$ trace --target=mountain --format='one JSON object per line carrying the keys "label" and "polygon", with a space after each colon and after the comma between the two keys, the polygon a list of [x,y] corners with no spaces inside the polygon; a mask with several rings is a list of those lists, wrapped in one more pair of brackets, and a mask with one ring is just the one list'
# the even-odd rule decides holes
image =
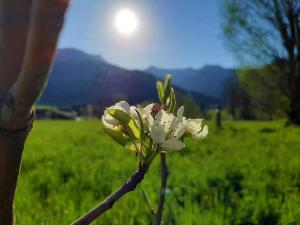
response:
{"label": "mountain", "polygon": [[227,87],[234,83],[236,79],[236,74],[235,70],[231,69],[226,69],[220,66],[214,65],[207,65],[200,69],[194,69],[190,68],[184,69],[165,69],[157,68],[152,66],[145,70],[147,72],[153,74],[158,78],[163,78],[167,74],[172,74],[174,83],[175,84],[184,89],[190,91],[194,91],[201,94],[219,99],[220,101],[224,102],[226,98],[227,93]]}
{"label": "mountain", "polygon": [[[156,77],[149,73],[144,71],[134,70],[128,70],[111,64],[107,62],[100,56],[90,55],[84,52],[74,49],[60,49],[57,54],[48,84],[43,95],[39,101],[39,104],[48,105],[53,105],[64,108],[89,104],[100,104],[104,107],[112,104],[119,100],[123,99],[128,101],[132,104],[136,104],[145,101],[158,101],[156,90]],[[179,94],[192,96],[199,105],[206,106],[216,104],[217,100],[194,92],[189,93],[180,88],[175,87],[176,92]]]}

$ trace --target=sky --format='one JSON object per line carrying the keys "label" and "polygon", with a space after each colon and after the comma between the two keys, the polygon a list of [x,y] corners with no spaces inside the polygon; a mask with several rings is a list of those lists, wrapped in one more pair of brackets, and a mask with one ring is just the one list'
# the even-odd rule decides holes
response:
{"label": "sky", "polygon": [[[106,61],[119,66],[130,69],[145,69],[150,66],[154,66],[162,68],[200,68],[205,65],[220,65],[227,68],[235,67],[237,63],[232,53],[225,47],[222,35],[222,16],[220,7],[222,0],[74,0],[69,10],[64,30],[61,37],[59,45],[60,48],[75,48],[96,55],[101,55]],[[130,35],[122,35],[116,29],[114,25],[116,15],[121,10],[126,8],[131,10],[136,16],[138,23],[137,30]]]}

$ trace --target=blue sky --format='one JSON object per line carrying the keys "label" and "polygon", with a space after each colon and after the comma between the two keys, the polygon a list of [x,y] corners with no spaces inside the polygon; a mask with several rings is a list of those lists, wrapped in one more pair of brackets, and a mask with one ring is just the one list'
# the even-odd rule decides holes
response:
{"label": "blue sky", "polygon": [[[85,51],[92,54],[100,55],[109,62],[126,68],[137,69],[144,69],[152,65],[164,68],[186,68],[188,67],[199,68],[207,64],[217,64],[226,67],[235,67],[237,64],[232,53],[225,48],[222,34],[221,23],[222,19],[220,7],[222,0],[74,0],[68,14],[66,25],[59,44],[59,48],[72,47]],[[137,32],[128,37],[120,35],[114,28],[114,18],[117,12],[123,8],[128,8],[135,12],[138,18],[139,24]]]}

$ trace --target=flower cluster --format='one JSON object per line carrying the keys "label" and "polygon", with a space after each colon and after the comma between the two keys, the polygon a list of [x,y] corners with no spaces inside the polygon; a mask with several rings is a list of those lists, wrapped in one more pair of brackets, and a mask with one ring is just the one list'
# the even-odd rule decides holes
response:
{"label": "flower cluster", "polygon": [[171,86],[171,77],[167,77],[164,86],[159,80],[157,84],[159,98],[161,102],[160,104],[154,103],[150,104],[143,108],[142,107],[130,106],[126,101],[121,101],[106,109],[102,117],[103,129],[108,134],[116,141],[127,149],[135,151],[139,155],[141,159],[147,159],[147,157],[151,157],[153,152],[166,152],[180,150],[185,147],[184,140],[185,137],[189,137],[193,139],[202,139],[208,135],[208,126],[202,126],[202,119],[189,119],[183,116],[184,112],[184,107],[182,106],[178,109],[176,115],[174,112],[176,105],[176,100],[173,88]]}
{"label": "flower cluster", "polygon": [[[208,133],[208,128],[206,125],[202,127],[202,119],[188,119],[183,116],[184,109],[183,105],[178,109],[176,117],[173,113],[169,113],[164,110],[157,104],[150,104],[143,108],[138,108],[134,106],[130,106],[127,102],[121,101],[105,110],[101,120],[106,130],[109,129],[116,132],[113,133],[115,134],[119,133],[119,136],[124,138],[128,137],[127,140],[135,140],[136,143],[141,143],[141,138],[148,139],[154,143],[158,147],[162,150],[167,151],[179,150],[185,147],[183,140],[184,137],[189,137],[195,139],[203,139]],[[134,127],[139,130],[139,135],[131,135],[135,132],[127,129],[134,129]],[[126,117],[118,119],[117,111],[121,116]],[[127,121],[128,123],[124,125],[123,121]],[[116,136],[112,137],[116,139]]]}

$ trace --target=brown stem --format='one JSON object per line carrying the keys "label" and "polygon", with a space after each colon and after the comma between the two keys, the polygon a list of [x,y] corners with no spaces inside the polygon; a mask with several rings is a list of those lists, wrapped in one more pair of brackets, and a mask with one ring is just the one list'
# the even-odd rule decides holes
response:
{"label": "brown stem", "polygon": [[12,129],[16,129],[23,126],[27,121],[31,111],[32,106],[43,90],[48,78],[49,73],[56,50],[57,41],[64,22],[64,16],[70,0],[34,0],[31,11],[29,28],[26,49],[21,71],[20,72],[18,78],[9,91],[8,95],[11,101],[11,104],[5,105],[0,109],[2,126]]}
{"label": "brown stem", "polygon": [[14,225],[13,203],[21,162],[24,145],[27,135],[32,125],[31,114],[31,108],[34,103],[42,91],[47,80],[49,72],[56,48],[57,42],[64,19],[64,15],[70,0],[0,0],[0,66],[1,70],[0,77],[1,82],[0,87],[0,225]]}
{"label": "brown stem", "polygon": [[144,175],[145,175],[149,168],[149,163],[145,163],[132,175],[130,179],[108,197],[101,203],[85,215],[80,218],[71,225],[87,225],[89,224],[108,210],[112,208],[115,202],[119,200],[122,196],[131,191],[135,190],[136,186],[144,179]]}
{"label": "brown stem", "polygon": [[167,185],[168,171],[166,160],[166,155],[165,153],[161,153],[160,155],[161,161],[161,184],[160,197],[158,205],[158,207],[156,215],[156,225],[161,225],[162,221],[163,209],[164,206],[166,189]]}
{"label": "brown stem", "polygon": [[10,88],[17,79],[20,72],[24,57],[26,46],[27,39],[28,35],[29,21],[32,4],[32,0],[0,0],[0,65],[1,70],[0,77],[0,95],[1,97],[6,95]]}
{"label": "brown stem", "polygon": [[27,128],[13,131],[1,128],[0,131],[0,225],[14,225],[14,215],[13,204],[18,176],[20,167],[22,154],[25,140],[29,130],[30,130],[31,126]]}

